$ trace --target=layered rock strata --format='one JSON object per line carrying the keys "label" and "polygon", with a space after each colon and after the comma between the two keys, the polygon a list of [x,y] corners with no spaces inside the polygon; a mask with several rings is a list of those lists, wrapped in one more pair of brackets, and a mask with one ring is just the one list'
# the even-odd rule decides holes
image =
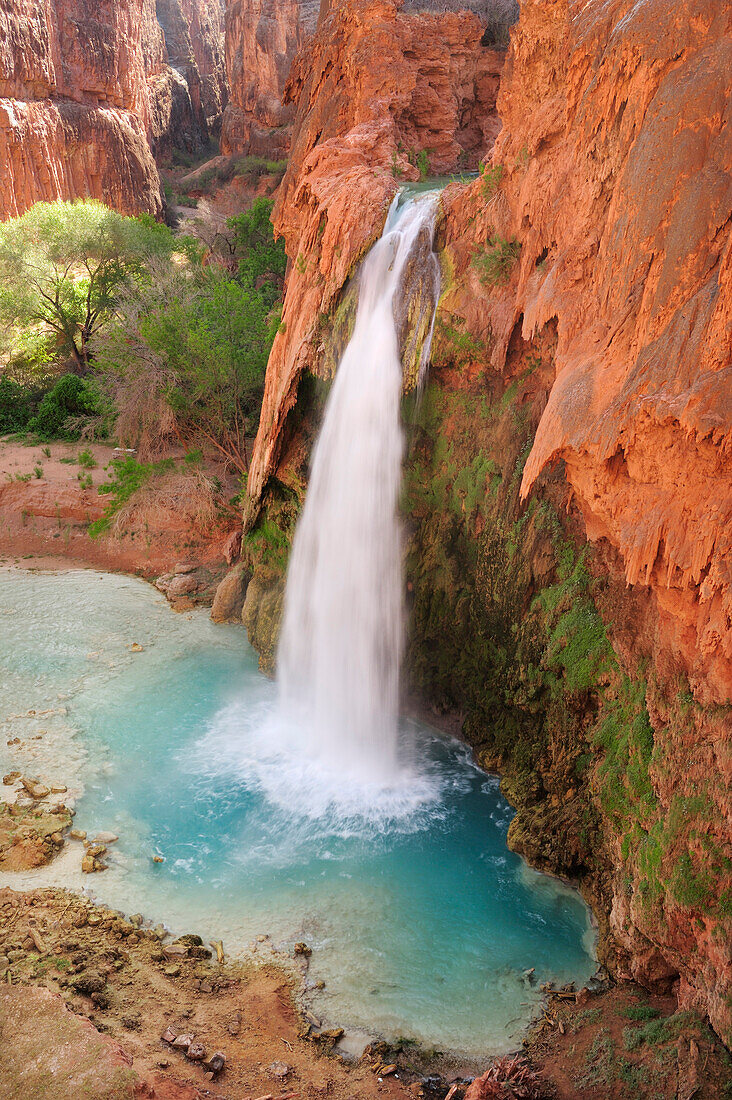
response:
{"label": "layered rock strata", "polygon": [[[615,974],[678,993],[681,1004],[704,1010],[724,1040],[732,1043],[732,592],[729,562],[732,545],[732,322],[730,13],[712,0],[690,0],[682,12],[656,0],[527,0],[513,36],[497,105],[504,124],[481,178],[446,190],[441,234],[445,279],[434,354],[434,383],[422,408],[408,473],[409,569],[413,618],[409,662],[414,684],[439,707],[460,710],[481,762],[505,769],[507,792],[519,810],[508,839],[538,865],[577,878],[600,921],[602,958]],[[495,116],[491,106],[452,110],[457,58],[470,47],[469,14],[409,16],[385,2],[334,6],[293,70],[285,97],[297,101],[292,158],[275,213],[292,261],[283,320],[270,360],[262,420],[249,480],[251,524],[266,486],[268,518],[288,518],[309,441],[310,374],[323,374],[326,342],[348,273],[378,232],[399,179],[415,178],[409,152],[430,150],[441,171],[474,125],[489,146]]]}
{"label": "layered rock strata", "polygon": [[495,106],[503,54],[481,46],[483,24],[472,11],[404,15],[394,0],[358,0],[332,6],[305,50],[296,58],[285,93],[285,103],[297,104],[292,155],[274,210],[276,232],[283,234],[292,264],[288,277],[281,330],[276,337],[269,362],[263,408],[248,484],[253,509],[277,461],[284,422],[296,399],[298,380],[306,367],[317,373],[324,357],[324,336],[342,288],[361,256],[380,233],[388,207],[402,180],[419,179],[418,158],[435,174],[475,163],[499,131]]}
{"label": "layered rock strata", "polygon": [[152,79],[151,93],[157,116],[153,139],[157,157],[168,157],[174,147],[195,152],[219,129],[223,110],[228,98],[228,84],[226,76],[224,54],[224,0],[156,0],[157,17],[163,31],[168,65]]}
{"label": "layered rock strata", "polygon": [[40,7],[29,0],[0,0],[0,159],[4,167],[0,180],[0,217],[13,216],[37,201],[91,196],[128,213],[144,210],[157,215],[162,207],[158,177],[147,138],[151,115],[147,75],[164,65],[164,47],[152,0],[126,0],[125,4],[105,0],[93,5],[83,0],[56,0]]}
{"label": "layered rock strata", "polygon": [[233,0],[226,9],[226,69],[231,92],[231,100],[224,114],[221,137],[221,151],[227,155],[265,155],[272,159],[283,157],[289,150],[294,112],[292,105],[284,103],[284,92],[295,53],[315,30],[319,6],[317,0]]}

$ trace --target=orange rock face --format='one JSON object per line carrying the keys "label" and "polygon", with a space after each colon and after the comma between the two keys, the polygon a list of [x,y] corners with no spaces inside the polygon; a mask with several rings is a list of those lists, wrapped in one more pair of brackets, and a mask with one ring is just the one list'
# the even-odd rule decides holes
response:
{"label": "orange rock face", "polygon": [[227,155],[251,154],[268,156],[273,159],[286,155],[289,149],[294,110],[282,101],[294,54],[315,29],[319,6],[316,0],[233,0],[226,9],[226,66],[231,92],[231,100],[224,115],[221,137],[221,152]]}
{"label": "orange rock face", "polygon": [[90,196],[106,202],[125,212],[160,212],[162,205],[156,168],[146,139],[150,110],[147,76],[164,63],[164,47],[153,0],[127,0],[123,4],[105,0],[93,4],[86,0],[60,0],[40,6],[28,0],[4,0],[0,5],[0,161],[4,166],[0,179],[0,217],[13,216],[37,201]]}
{"label": "orange rock face", "polygon": [[[453,278],[441,306],[444,318],[482,341],[489,333],[491,364],[503,373],[512,333],[531,341],[550,323],[557,331],[553,384],[523,473],[522,494],[527,498],[541,472],[560,462],[585,529],[618,593],[608,619],[613,645],[630,676],[650,669],[647,702],[655,746],[650,775],[665,830],[674,807],[688,807],[675,832],[702,869],[714,852],[732,852],[732,710],[732,474],[732,260],[730,99],[732,68],[729,10],[705,0],[673,9],[662,2],[535,0],[525,5],[514,33],[498,100],[504,126],[491,155],[496,186],[451,187],[445,195],[445,240]],[[680,1003],[707,1011],[721,1036],[732,1036],[729,993],[732,981],[728,926],[701,905],[694,911],[693,877],[683,905],[662,879],[664,920],[644,902],[641,868],[621,854],[621,837],[608,825],[606,858],[614,885],[609,927],[628,955],[619,972],[647,983],[679,980]],[[501,275],[481,281],[480,261],[513,240],[513,250]],[[707,852],[692,807],[699,796],[706,800]],[[690,703],[669,705],[685,683]],[[728,872],[722,872],[714,896],[729,890]],[[623,619],[631,599],[636,599],[637,619]]]}
{"label": "orange rock face", "polygon": [[[444,308],[466,317],[471,328],[493,333],[492,363],[500,371],[515,324],[527,340],[553,317],[557,322],[556,379],[525,468],[522,489],[525,496],[545,465],[562,459],[591,541],[607,540],[621,555],[627,584],[651,586],[658,600],[660,645],[682,664],[700,703],[719,704],[732,699],[732,582],[728,566],[732,544],[732,242],[730,231],[732,42],[725,36],[730,20],[714,2],[700,3],[694,28],[658,1],[635,9],[624,0],[602,5],[545,0],[527,5],[510,52],[498,105],[505,123],[492,157],[503,170],[500,188],[487,203],[479,185],[447,193],[447,240],[459,273]],[[487,293],[469,259],[491,234],[520,241],[520,256],[505,286]]]}
{"label": "orange rock face", "polygon": [[277,232],[283,234],[292,263],[287,284],[282,327],[275,340],[268,367],[264,403],[248,484],[253,510],[277,461],[285,420],[296,399],[298,381],[304,367],[317,370],[321,352],[320,327],[360,257],[381,232],[388,207],[402,179],[419,179],[414,162],[417,153],[426,150],[433,173],[477,162],[478,154],[486,150],[498,128],[495,104],[503,55],[480,46],[483,27],[472,11],[404,14],[393,0],[358,0],[333,6],[324,17],[315,36],[296,58],[283,100],[297,105],[290,162],[277,199],[274,217]]}

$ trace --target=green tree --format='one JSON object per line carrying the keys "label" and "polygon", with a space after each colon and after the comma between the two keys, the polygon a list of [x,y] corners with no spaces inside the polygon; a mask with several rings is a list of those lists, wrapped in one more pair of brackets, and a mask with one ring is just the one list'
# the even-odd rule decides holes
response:
{"label": "green tree", "polygon": [[272,200],[260,195],[248,210],[230,219],[229,223],[235,234],[235,253],[238,261],[239,279],[243,284],[259,291],[270,307],[281,297],[287,260],[283,238],[275,240],[271,222]]}
{"label": "green tree", "polygon": [[84,374],[88,368],[90,340],[108,319],[123,285],[144,280],[151,258],[172,253],[175,241],[170,230],[144,215],[138,218],[125,217],[96,201],[37,203],[21,216],[0,224],[0,323],[21,333],[32,329],[57,335],[59,354],[72,357],[77,373]]}
{"label": "green tree", "polygon": [[279,316],[269,305],[270,294],[233,280],[217,267],[181,269],[170,266],[147,285],[119,299],[116,320],[95,343],[95,366],[118,411],[117,434],[125,442],[137,445],[142,454],[155,455],[167,441],[174,439],[185,447],[213,450],[242,473],[247,469],[246,440],[259,414],[268,355]]}

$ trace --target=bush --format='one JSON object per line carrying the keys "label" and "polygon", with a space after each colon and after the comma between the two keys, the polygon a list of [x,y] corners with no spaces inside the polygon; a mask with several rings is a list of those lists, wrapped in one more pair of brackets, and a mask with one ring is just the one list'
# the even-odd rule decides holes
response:
{"label": "bush", "polygon": [[505,239],[495,235],[490,238],[487,247],[473,258],[473,264],[478,269],[481,281],[485,286],[494,287],[504,284],[509,278],[511,271],[520,254],[521,246],[517,238]]}
{"label": "bush", "polygon": [[27,421],[26,429],[45,439],[78,439],[81,433],[79,422],[96,415],[99,410],[99,399],[95,387],[89,382],[71,373],[62,376],[41,400],[37,414]]}
{"label": "bush", "polygon": [[35,415],[43,390],[22,385],[3,373],[0,377],[0,434],[25,431],[29,420]]}

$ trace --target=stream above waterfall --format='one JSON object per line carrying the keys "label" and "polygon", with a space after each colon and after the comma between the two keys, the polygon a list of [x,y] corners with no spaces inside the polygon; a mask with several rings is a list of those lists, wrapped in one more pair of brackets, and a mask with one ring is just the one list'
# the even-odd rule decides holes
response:
{"label": "stream above waterfall", "polygon": [[[269,943],[291,955],[294,942],[304,939],[313,949],[308,980],[327,983],[308,995],[313,1010],[329,1022],[393,1038],[401,1034],[439,1048],[477,1056],[514,1048],[540,997],[537,986],[544,981],[587,981],[595,967],[588,911],[576,891],[532,870],[505,846],[512,811],[499,792],[497,780],[474,767],[465,746],[419,723],[400,723],[401,735],[412,743],[409,779],[385,776],[380,799],[361,790],[350,801],[333,799],[328,777],[304,753],[296,758],[260,735],[277,708],[276,686],[262,676],[241,628],[213,626],[205,611],[176,615],[156,590],[134,578],[83,571],[49,575],[3,569],[0,573],[0,719],[4,721],[0,757],[4,773],[12,768],[69,787],[69,800],[76,795],[78,829],[115,831],[108,870],[92,876],[81,874],[82,844],[71,841],[51,865],[31,872],[0,875],[3,886],[62,885],[89,892],[116,908],[165,922],[176,934],[191,931],[223,941],[227,952],[269,956]],[[293,797],[307,779],[310,798]],[[535,967],[535,985],[522,976]]]}

